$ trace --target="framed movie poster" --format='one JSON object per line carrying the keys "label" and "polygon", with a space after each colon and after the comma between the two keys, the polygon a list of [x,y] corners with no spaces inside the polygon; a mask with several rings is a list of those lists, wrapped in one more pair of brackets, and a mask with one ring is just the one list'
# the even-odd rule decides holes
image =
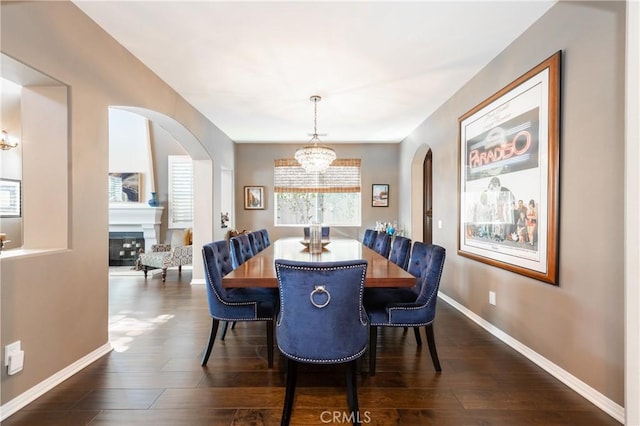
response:
{"label": "framed movie poster", "polygon": [[459,118],[459,218],[458,253],[463,256],[549,283],[557,285],[557,262],[559,163],[559,105],[561,51],[552,56]]}

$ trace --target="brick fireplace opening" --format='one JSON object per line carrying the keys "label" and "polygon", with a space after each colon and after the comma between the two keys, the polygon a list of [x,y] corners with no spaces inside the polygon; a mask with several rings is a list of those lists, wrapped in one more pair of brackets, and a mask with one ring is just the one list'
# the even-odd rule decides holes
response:
{"label": "brick fireplace opening", "polygon": [[140,249],[144,249],[145,245],[144,235],[143,232],[109,232],[109,266],[134,266]]}

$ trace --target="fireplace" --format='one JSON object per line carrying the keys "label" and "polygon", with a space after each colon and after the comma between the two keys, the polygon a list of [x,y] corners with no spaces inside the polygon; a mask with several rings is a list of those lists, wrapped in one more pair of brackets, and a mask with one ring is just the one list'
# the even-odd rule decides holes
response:
{"label": "fireplace", "polygon": [[109,232],[109,266],[134,266],[139,253],[139,251],[145,247],[143,232]]}
{"label": "fireplace", "polygon": [[109,207],[109,236],[113,233],[142,234],[142,238],[138,238],[142,248],[147,252],[151,252],[151,246],[159,243],[160,233],[160,225],[164,207],[150,207],[142,203],[124,203],[122,204],[111,204]]}

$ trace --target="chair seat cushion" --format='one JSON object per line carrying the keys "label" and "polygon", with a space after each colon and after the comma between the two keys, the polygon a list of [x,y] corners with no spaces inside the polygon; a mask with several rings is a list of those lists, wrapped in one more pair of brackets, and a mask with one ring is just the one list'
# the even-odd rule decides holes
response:
{"label": "chair seat cushion", "polygon": [[367,313],[369,316],[371,325],[384,324],[389,326],[389,315],[387,308],[391,305],[399,303],[414,303],[419,294],[416,287],[411,288],[368,288],[364,290],[363,304]]}
{"label": "chair seat cushion", "polygon": [[277,289],[269,288],[233,288],[226,291],[226,301],[230,303],[257,302],[257,318],[272,317],[274,316],[279,305],[279,297]]}

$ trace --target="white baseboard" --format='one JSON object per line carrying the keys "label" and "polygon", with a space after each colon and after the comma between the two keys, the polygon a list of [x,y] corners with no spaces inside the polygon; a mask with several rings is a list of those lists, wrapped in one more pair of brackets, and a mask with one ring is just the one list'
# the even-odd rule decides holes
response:
{"label": "white baseboard", "polygon": [[625,420],[625,413],[624,408],[608,398],[576,377],[507,334],[445,294],[439,292],[438,296],[443,300],[499,339],[540,367],[595,405],[616,420],[623,424]]}
{"label": "white baseboard", "polygon": [[112,347],[110,343],[107,343],[102,346],[46,379],[30,389],[0,407],[0,421],[3,421],[16,412],[64,381],[111,351]]}
{"label": "white baseboard", "polygon": [[202,279],[192,279],[190,283],[192,285],[202,285],[206,284],[206,282],[205,278],[200,278]]}

